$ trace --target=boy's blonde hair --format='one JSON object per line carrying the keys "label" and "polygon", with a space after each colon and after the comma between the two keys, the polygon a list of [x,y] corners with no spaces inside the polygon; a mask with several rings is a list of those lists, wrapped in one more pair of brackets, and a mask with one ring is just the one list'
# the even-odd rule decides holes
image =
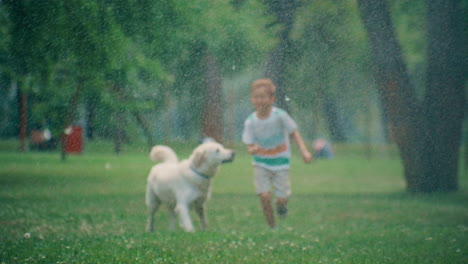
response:
{"label": "boy's blonde hair", "polygon": [[274,96],[276,91],[276,88],[272,80],[270,79],[256,79],[251,85],[251,92],[252,92],[256,89],[261,87],[265,87],[270,94],[270,95]]}

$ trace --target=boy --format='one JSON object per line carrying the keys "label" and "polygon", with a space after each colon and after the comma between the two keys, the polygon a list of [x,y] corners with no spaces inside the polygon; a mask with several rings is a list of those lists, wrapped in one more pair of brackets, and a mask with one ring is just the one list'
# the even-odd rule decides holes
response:
{"label": "boy", "polygon": [[253,82],[251,86],[251,102],[256,111],[250,115],[245,121],[242,139],[248,148],[248,152],[253,155],[254,175],[254,180],[256,191],[259,196],[262,206],[264,216],[268,225],[272,228],[276,227],[271,200],[270,189],[273,184],[275,192],[277,213],[281,219],[287,216],[287,204],[291,191],[289,177],[289,170],[291,153],[290,152],[289,136],[291,135],[297,144],[301,152],[304,162],[309,163],[312,161],[312,155],[308,150],[298,130],[295,121],[283,110],[273,106],[276,99],[275,94],[276,87],[270,79],[260,79]]}

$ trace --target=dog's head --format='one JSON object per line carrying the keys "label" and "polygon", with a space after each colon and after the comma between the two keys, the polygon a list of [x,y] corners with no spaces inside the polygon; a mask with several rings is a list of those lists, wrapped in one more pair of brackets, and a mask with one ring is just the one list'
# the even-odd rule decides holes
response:
{"label": "dog's head", "polygon": [[222,163],[233,162],[235,154],[233,150],[224,148],[222,145],[216,142],[207,142],[200,145],[193,151],[192,156],[192,161],[194,168],[198,168],[205,164],[208,166],[218,165]]}

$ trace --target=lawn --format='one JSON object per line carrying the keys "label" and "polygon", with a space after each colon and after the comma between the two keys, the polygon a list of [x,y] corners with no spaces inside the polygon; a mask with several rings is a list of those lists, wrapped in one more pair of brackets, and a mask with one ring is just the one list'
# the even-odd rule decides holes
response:
{"label": "lawn", "polygon": [[[240,149],[234,163],[224,165],[214,181],[213,194],[208,206],[209,230],[205,232],[185,233],[180,230],[169,231],[167,211],[161,210],[156,217],[156,232],[148,234],[144,232],[146,216],[144,197],[146,177],[152,163],[144,152],[137,149],[117,156],[96,145],[90,145],[83,155],[71,155],[62,163],[59,153],[22,153],[4,150],[0,154],[0,263],[281,263],[468,263],[468,175],[460,173],[460,191],[448,194],[418,195],[405,193],[401,164],[394,152],[377,149],[375,156],[369,160],[358,150],[344,146],[337,149],[337,158],[329,161],[320,160],[308,165],[302,163],[299,157],[295,157],[291,172],[293,192],[290,203],[288,219],[280,222],[277,230],[268,230],[261,214],[259,202],[253,191],[250,157]],[[181,158],[187,158],[192,145],[181,147]],[[194,222],[198,228],[199,221],[193,215]]]}

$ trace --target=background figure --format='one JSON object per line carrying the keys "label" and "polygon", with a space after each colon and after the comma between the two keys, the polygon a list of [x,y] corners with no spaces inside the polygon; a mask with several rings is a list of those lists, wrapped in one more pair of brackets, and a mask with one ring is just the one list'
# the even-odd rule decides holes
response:
{"label": "background figure", "polygon": [[318,139],[317,139],[313,142],[314,158],[319,159],[332,159],[334,158],[334,154],[333,149],[330,142],[324,139],[320,138]]}

